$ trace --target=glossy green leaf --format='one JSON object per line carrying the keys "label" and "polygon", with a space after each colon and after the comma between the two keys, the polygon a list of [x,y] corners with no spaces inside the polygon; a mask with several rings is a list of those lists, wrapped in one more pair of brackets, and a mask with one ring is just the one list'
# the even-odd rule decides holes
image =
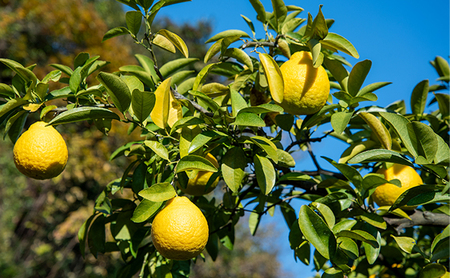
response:
{"label": "glossy green leaf", "polygon": [[263,66],[265,75],[268,81],[269,85],[270,92],[272,97],[275,102],[280,103],[283,101],[284,91],[284,83],[282,74],[277,63],[273,59],[269,54],[260,53],[259,58]]}
{"label": "glossy green leaf", "polygon": [[14,91],[11,86],[3,83],[0,83],[0,97],[11,98],[13,98],[15,95]]}
{"label": "glossy green leaf", "polygon": [[319,42],[323,45],[328,48],[335,49],[339,51],[341,51],[353,57],[358,59],[359,55],[357,51],[353,45],[346,39],[340,35],[335,33],[328,32],[327,36],[322,40]]}
{"label": "glossy green leaf", "polygon": [[[277,26],[279,26],[283,23],[286,18],[287,14],[287,8],[283,0],[272,0],[273,12],[274,15],[277,23]],[[281,31],[281,28],[278,28],[278,31]]]}
{"label": "glossy green leaf", "polygon": [[412,92],[410,101],[411,105],[411,109],[414,114],[419,115],[423,114],[426,105],[427,97],[429,89],[429,81],[427,80],[423,80],[416,85]]}
{"label": "glossy green leaf", "polygon": [[448,119],[450,116],[450,96],[449,94],[435,93],[434,94],[436,99],[438,103],[440,113],[444,119]]}
{"label": "glossy green leaf", "polygon": [[231,102],[232,112],[232,116],[235,117],[237,116],[241,109],[249,107],[247,103],[240,93],[234,90],[231,90],[230,92]]}
{"label": "glossy green leaf", "polygon": [[253,64],[251,59],[246,52],[238,48],[228,48],[224,54],[223,52],[223,56],[227,56],[233,58],[247,66],[250,70],[251,71],[253,71]]}
{"label": "glossy green leaf", "polygon": [[268,138],[261,136],[252,136],[254,137],[250,137],[250,140],[266,152],[267,156],[271,159],[276,163],[278,163],[278,154],[276,145],[270,140]]}
{"label": "glossy green leaf", "polygon": [[154,93],[143,91],[141,91],[137,89],[135,89],[132,94],[132,106],[133,112],[137,119],[141,122],[145,121],[150,114],[155,104],[155,97]]}
{"label": "glossy green leaf", "polygon": [[4,131],[4,138],[7,134],[9,138],[10,138],[11,142],[15,143],[22,133],[28,114],[28,112],[24,110],[22,110],[17,113],[8,119]]}
{"label": "glossy green leaf", "polygon": [[383,112],[378,112],[394,129],[401,139],[403,143],[407,149],[414,157],[418,157],[417,148],[417,140],[415,136],[410,136],[410,134],[407,127],[410,122],[408,119],[401,115],[393,113]]}
{"label": "glossy green leaf", "polygon": [[182,68],[187,66],[198,61],[198,59],[196,58],[179,58],[181,59],[176,59],[168,62],[162,66],[160,68],[160,72],[162,76],[166,78],[170,76]]}
{"label": "glossy green leaf", "polygon": [[335,220],[336,220],[332,210],[326,205],[322,203],[314,202],[312,202],[311,205],[314,208],[320,213],[331,230],[335,224]]}
{"label": "glossy green leaf", "polygon": [[337,237],[345,237],[360,241],[365,242],[371,245],[372,247],[376,248],[380,247],[376,239],[372,235],[365,231],[361,230],[343,230],[336,234]]}
{"label": "glossy green leaf", "polygon": [[71,109],[60,114],[51,120],[48,124],[55,125],[64,124],[74,122],[84,121],[96,119],[111,119],[120,120],[120,118],[117,114],[110,110],[103,108],[85,106]]}
{"label": "glossy green leaf", "polygon": [[275,184],[276,178],[276,173],[272,163],[271,163],[269,159],[263,156],[256,154],[253,159],[255,170],[256,178],[259,186],[263,194],[268,195],[272,190]]}
{"label": "glossy green leaf", "polygon": [[204,121],[200,118],[192,116],[186,116],[188,117],[184,117],[176,122],[175,123],[172,127],[171,130],[170,134],[174,134],[173,133],[181,128],[192,126],[196,126],[204,123]]}
{"label": "glossy green leaf", "polygon": [[326,269],[322,275],[321,278],[344,278],[344,272],[342,270],[335,267],[331,267],[331,268]]}
{"label": "glossy green leaf", "polygon": [[161,143],[158,141],[149,140],[145,140],[144,142],[145,146],[149,147],[152,151],[153,151],[160,157],[166,160],[169,160],[169,153],[165,146]]}
{"label": "glossy green leaf", "polygon": [[374,147],[377,143],[371,140],[367,140],[367,141],[352,143],[342,154],[338,162],[341,163],[345,163],[358,154]]}
{"label": "glossy green leaf", "polygon": [[129,107],[131,103],[131,94],[127,85],[121,78],[116,75],[109,73],[102,72],[98,74],[97,78],[103,85],[106,89],[114,104],[122,113],[126,111]]}
{"label": "glossy green leaf", "polygon": [[436,56],[436,58],[431,62],[433,66],[434,66],[440,77],[446,77],[450,76],[450,71],[449,64],[447,60],[440,56]]}
{"label": "glossy green leaf", "polygon": [[438,139],[435,137],[437,136],[434,132],[431,127],[421,122],[414,121],[407,125],[410,132],[410,137],[415,136],[418,143],[418,156],[416,159],[416,163],[421,164],[431,164],[433,161],[436,155],[438,147]]}
{"label": "glossy green leaf", "polygon": [[380,229],[381,229],[385,230],[387,227],[387,225],[383,217],[379,216],[378,214],[370,213],[365,213],[359,217],[363,220],[369,224]]}
{"label": "glossy green leaf", "polygon": [[143,198],[153,202],[162,202],[170,199],[176,196],[176,192],[174,188],[170,183],[166,182],[162,183],[153,184],[152,186],[142,190],[139,192],[139,196],[143,197]]}
{"label": "glossy green leaf", "polygon": [[359,256],[359,248],[355,241],[352,240],[352,239],[344,237],[342,237],[337,239],[337,243],[340,250],[341,249],[349,258],[354,260],[358,258]]}
{"label": "glossy green leaf", "polygon": [[196,78],[192,87],[193,90],[199,90],[200,86],[203,85],[209,72],[215,67],[218,65],[214,63],[213,64],[209,64],[206,66],[198,73]]}
{"label": "glossy green leaf", "polygon": [[155,216],[161,207],[163,203],[161,202],[155,202],[145,199],[143,199],[135,209],[132,216],[131,220],[136,223],[141,223],[146,221],[152,217]]}
{"label": "glossy green leaf", "polygon": [[215,35],[206,41],[206,43],[209,43],[214,42],[220,39],[228,37],[233,37],[237,36],[242,37],[250,37],[246,32],[239,30],[231,29],[233,30],[227,30],[219,33]]}
{"label": "glossy green leaf", "polygon": [[302,219],[299,222],[300,228],[302,232],[305,237],[316,249],[324,258],[329,259],[333,256],[336,251],[336,239],[332,232],[322,218],[315,213],[311,208],[304,204],[300,209],[299,219]]}
{"label": "glossy green leaf", "polygon": [[365,228],[376,240],[378,245],[379,246],[375,247],[371,244],[367,242],[362,241],[362,246],[364,249],[365,254],[368,262],[373,265],[378,258],[380,254],[381,248],[381,240],[382,240],[380,232],[376,229],[371,226],[366,226]]}
{"label": "glossy green leaf", "polygon": [[244,151],[239,147],[233,147],[226,152],[223,157],[222,162],[221,169],[223,178],[228,187],[234,192],[238,191],[242,183],[243,179],[245,175],[245,171],[244,171],[247,166],[247,160]]}
{"label": "glossy green leaf", "polygon": [[362,177],[358,171],[354,168],[350,166],[345,164],[337,163],[328,158],[323,157],[340,171],[348,180],[352,182],[358,191],[360,192],[362,188]]}
{"label": "glossy green leaf", "polygon": [[418,277],[421,278],[437,278],[446,277],[444,276],[447,272],[448,274],[446,267],[443,265],[436,263],[431,263],[426,265],[421,269],[421,270]]}
{"label": "glossy green leaf", "polygon": [[250,29],[252,32],[253,36],[255,36],[255,28],[253,22],[247,17],[241,14],[241,16],[247,24]]}
{"label": "glossy green leaf", "polygon": [[187,59],[189,56],[189,52],[186,43],[176,34],[170,31],[165,29],[162,29],[158,31],[157,34],[161,35],[168,39]]}
{"label": "glossy green leaf", "polygon": [[208,131],[202,132],[196,135],[192,140],[189,147],[188,152],[191,153],[196,151],[201,148],[211,140],[222,135],[217,133],[217,132],[210,130]]}
{"label": "glossy green leaf", "polygon": [[290,168],[295,167],[296,164],[294,159],[292,156],[292,155],[285,151],[280,149],[277,149],[278,157],[278,161],[277,165],[281,167]]}
{"label": "glossy green leaf", "polygon": [[358,154],[349,160],[348,159],[348,163],[354,164],[357,163],[364,163],[376,161],[383,162],[389,162],[401,164],[409,166],[413,166],[413,164],[407,159],[402,156],[398,153],[394,151],[392,151],[381,149],[372,149],[374,150],[369,150]]}
{"label": "glossy green leaf", "polygon": [[236,118],[235,121],[230,125],[244,126],[263,127],[267,126],[266,125],[263,119],[259,116],[255,114],[251,113],[239,113]]}
{"label": "glossy green leaf", "polygon": [[264,23],[266,22],[266,12],[264,7],[262,3],[258,0],[249,0],[252,5],[254,10],[257,12],[257,19]]}
{"label": "glossy green leaf", "polygon": [[353,96],[356,96],[361,88],[370,70],[372,63],[370,60],[364,60],[355,64],[349,75],[348,84],[348,93]]}
{"label": "glossy green leaf", "polygon": [[0,106],[0,117],[4,116],[7,113],[20,106],[22,106],[28,103],[28,101],[24,99],[20,99],[18,98],[16,99],[12,99],[2,106]]}
{"label": "glossy green leaf", "polygon": [[345,129],[350,121],[353,115],[353,112],[346,111],[343,111],[335,113],[331,116],[331,124],[334,130],[337,134],[341,134]]}
{"label": "glossy green leaf", "polygon": [[139,32],[141,26],[142,20],[142,14],[138,11],[128,11],[126,14],[126,22],[128,29],[132,34],[137,35]]}
{"label": "glossy green leaf", "polygon": [[392,147],[392,139],[389,132],[386,127],[377,117],[370,113],[366,112],[360,112],[358,115],[369,125],[372,131],[376,136],[382,145],[385,149],[390,150]]}
{"label": "glossy green leaf", "polygon": [[345,67],[343,66],[341,62],[337,60],[332,60],[327,58],[323,60],[326,67],[331,73],[336,80],[337,80],[343,91],[348,92],[348,82],[349,74]]}
{"label": "glossy green leaf", "polygon": [[409,254],[411,254],[413,250],[413,248],[416,244],[416,241],[412,238],[411,237],[399,236],[397,237],[391,234],[391,238],[392,236],[396,242],[401,249],[405,252]]}
{"label": "glossy green leaf", "polygon": [[205,171],[213,172],[217,172],[218,170],[214,165],[214,164],[205,158],[201,156],[195,155],[188,155],[183,157],[182,157],[178,163],[176,170],[176,173],[192,170]]}
{"label": "glossy green leaf", "polygon": [[249,218],[248,222],[249,226],[250,232],[253,236],[255,235],[261,219],[261,215],[255,212],[251,212]]}
{"label": "glossy green leaf", "polygon": [[445,166],[446,166],[450,164],[450,148],[441,136],[436,136],[438,144],[437,145],[437,150],[436,155],[434,161],[435,164],[441,164]]}

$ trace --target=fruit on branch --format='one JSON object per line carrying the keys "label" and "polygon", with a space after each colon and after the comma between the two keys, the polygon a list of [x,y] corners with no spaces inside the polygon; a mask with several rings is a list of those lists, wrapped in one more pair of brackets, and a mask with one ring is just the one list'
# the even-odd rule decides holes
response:
{"label": "fruit on branch", "polygon": [[68,150],[65,141],[58,131],[52,126],[47,126],[47,123],[40,121],[31,125],[30,128],[21,135],[15,144],[13,152],[14,156],[14,161],[17,169],[23,174],[31,178],[43,180],[53,178],[59,175],[65,168],[68,158]]}
{"label": "fruit on branch", "polygon": [[386,180],[391,181],[389,180],[398,179],[401,183],[401,187],[388,183],[378,186],[372,195],[371,195],[375,203],[380,206],[392,206],[398,197],[409,188],[424,184],[420,176],[414,168],[404,165],[399,164],[395,164],[388,168],[381,168],[376,172],[384,175]]}
{"label": "fruit on branch", "polygon": [[179,260],[187,260],[195,257],[201,253],[205,247],[209,236],[209,230],[207,221],[200,209],[195,205],[185,196],[178,196],[168,201],[165,207],[155,217],[152,223],[151,234],[152,240],[155,247],[161,255],[168,259]]}
{"label": "fruit on branch", "polygon": [[311,52],[301,51],[293,54],[290,59],[283,64],[280,68],[284,82],[284,88],[283,101],[279,105],[284,108],[285,112],[295,115],[306,115],[318,112],[325,104],[328,98],[330,90],[330,83],[325,69],[320,65],[317,69],[313,65]]}

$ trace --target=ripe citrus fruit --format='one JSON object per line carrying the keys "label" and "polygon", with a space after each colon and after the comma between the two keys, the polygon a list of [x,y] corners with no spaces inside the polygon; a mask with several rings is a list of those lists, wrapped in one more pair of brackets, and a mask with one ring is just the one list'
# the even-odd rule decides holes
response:
{"label": "ripe citrus fruit", "polygon": [[168,259],[179,260],[187,260],[195,257],[201,253],[206,245],[209,235],[208,223],[200,209],[195,205],[185,196],[180,197],[176,196],[167,203],[165,208],[160,211],[153,220],[151,231],[152,242],[161,255]]}
{"label": "ripe citrus fruit", "polygon": [[21,135],[15,144],[13,152],[14,156],[14,161],[17,169],[26,176],[37,179],[49,179],[58,176],[65,168],[68,158],[68,150],[65,141],[57,130],[52,126],[46,126],[47,123],[40,121],[31,125],[30,128]]}
{"label": "ripe citrus fruit", "polygon": [[[189,179],[185,189],[178,182],[178,186],[182,192],[195,196],[199,196],[207,194],[214,190],[217,185],[219,181],[219,177],[216,178],[211,185],[207,189],[206,186],[210,178],[213,174],[213,172],[205,171],[198,171],[197,175],[193,179]],[[217,168],[219,168],[218,160],[211,154],[209,153],[204,157],[208,160]]]}
{"label": "ripe citrus fruit", "polygon": [[284,82],[284,88],[283,101],[279,105],[283,108],[285,112],[295,115],[306,115],[318,112],[326,103],[330,90],[330,85],[327,73],[323,67],[314,68],[311,53],[302,51],[293,54],[290,59],[283,64],[280,68]]}
{"label": "ripe citrus fruit", "polygon": [[377,173],[383,174],[386,180],[398,179],[401,183],[401,187],[388,183],[378,186],[372,195],[373,200],[380,206],[392,206],[398,197],[405,191],[410,188],[423,184],[423,182],[419,174],[415,170],[414,168],[404,165],[398,164],[394,164],[393,166],[387,169],[383,168],[378,170]]}

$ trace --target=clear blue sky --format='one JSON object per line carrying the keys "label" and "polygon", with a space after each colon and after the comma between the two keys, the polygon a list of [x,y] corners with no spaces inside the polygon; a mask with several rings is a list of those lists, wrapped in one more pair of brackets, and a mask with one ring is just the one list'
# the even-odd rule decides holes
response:
{"label": "clear blue sky", "polygon": [[[322,10],[325,17],[336,21],[330,30],[347,38],[356,47],[361,57],[357,60],[343,54],[352,64],[367,59],[372,61],[372,68],[366,80],[366,84],[377,82],[388,81],[394,83],[377,91],[379,99],[376,105],[385,106],[397,100],[405,99],[409,110],[409,100],[410,94],[417,83],[425,79],[429,79],[431,84],[435,84],[436,74],[429,62],[439,55],[448,60],[449,52],[449,0],[407,1],[355,1],[345,0],[299,1],[285,0],[285,4],[301,6],[305,10],[299,15],[306,19],[308,12],[315,17],[319,9],[319,5],[323,4]],[[171,6],[161,10],[158,16],[168,16],[177,23],[188,22],[195,22],[201,19],[207,19],[212,21],[214,29],[213,34],[229,29],[240,29],[251,33],[246,24],[240,15],[245,15],[257,25],[256,14],[248,0],[194,0],[193,1]],[[286,271],[297,273],[296,277],[310,277],[313,273],[309,271],[312,267],[306,267],[301,263],[294,263],[287,237],[288,230],[283,219],[279,223],[282,232],[279,239],[282,253],[280,258]],[[314,144],[313,147],[318,157],[324,155],[337,160],[346,145],[340,144],[337,140],[330,138],[322,144]],[[314,169],[313,165],[307,155],[298,155],[297,169]],[[271,0],[261,0],[267,11],[272,11]],[[319,161],[324,168],[334,170],[325,160]],[[264,37],[262,30],[257,29],[257,37]],[[299,210],[301,203],[297,203],[295,210]],[[279,212],[276,217],[283,218]],[[361,105],[372,105],[368,102]]]}

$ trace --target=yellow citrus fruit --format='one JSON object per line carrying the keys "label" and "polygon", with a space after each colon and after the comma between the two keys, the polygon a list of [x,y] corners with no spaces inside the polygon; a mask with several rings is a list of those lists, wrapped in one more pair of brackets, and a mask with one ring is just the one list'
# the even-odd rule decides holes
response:
{"label": "yellow citrus fruit", "polygon": [[386,180],[398,179],[401,183],[401,187],[388,183],[378,186],[372,195],[373,200],[380,206],[389,206],[393,205],[397,198],[405,191],[410,188],[423,184],[423,182],[419,174],[415,170],[414,168],[404,165],[398,164],[394,164],[393,166],[387,169],[383,168],[378,170],[377,173],[383,174]]}
{"label": "yellow citrus fruit", "polygon": [[284,82],[284,88],[283,101],[279,105],[284,108],[285,112],[295,115],[306,115],[318,112],[325,104],[328,98],[330,90],[330,83],[325,69],[321,66],[314,68],[313,65],[312,56],[310,52],[301,51],[293,54],[290,59],[283,64],[280,68]]}
{"label": "yellow citrus fruit", "polygon": [[208,223],[200,209],[195,205],[185,196],[180,197],[176,196],[167,203],[166,207],[159,212],[154,219],[152,224],[151,233],[152,240],[155,247],[161,255],[168,259],[179,260],[187,260],[195,257],[201,253],[206,245],[209,235]]}
{"label": "yellow citrus fruit", "polygon": [[20,172],[29,177],[37,179],[49,179],[58,176],[65,168],[68,158],[68,150],[65,141],[57,130],[52,126],[46,126],[47,123],[40,121],[31,125],[30,128],[21,135],[15,144],[13,152],[15,165]]}
{"label": "yellow citrus fruit", "polygon": [[[219,181],[219,177],[218,176],[214,182],[207,189],[206,186],[210,178],[213,174],[213,172],[205,171],[198,171],[197,175],[193,179],[189,179],[185,189],[178,182],[178,186],[182,192],[195,196],[201,196],[209,193],[214,190],[217,185]],[[209,153],[204,157],[208,160],[217,168],[219,168],[218,160],[211,154]]]}

